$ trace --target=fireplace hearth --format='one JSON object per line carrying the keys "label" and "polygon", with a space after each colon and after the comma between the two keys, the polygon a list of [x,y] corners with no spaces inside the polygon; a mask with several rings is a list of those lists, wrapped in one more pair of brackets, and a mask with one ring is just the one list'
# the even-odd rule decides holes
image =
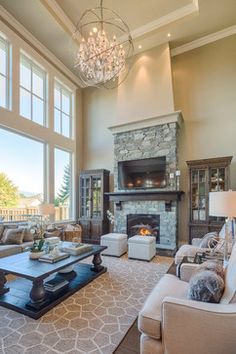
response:
{"label": "fireplace hearth", "polygon": [[156,214],[128,214],[127,217],[127,231],[128,237],[131,237],[136,235],[145,236],[152,236],[156,237],[156,243],[159,244],[160,242],[160,215]]}

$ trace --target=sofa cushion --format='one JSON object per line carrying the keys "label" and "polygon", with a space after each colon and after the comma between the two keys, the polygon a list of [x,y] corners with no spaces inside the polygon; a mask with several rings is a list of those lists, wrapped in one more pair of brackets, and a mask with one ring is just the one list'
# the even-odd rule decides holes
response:
{"label": "sofa cushion", "polygon": [[225,271],[225,289],[222,297],[220,303],[224,303],[227,304],[232,303],[236,303],[236,243],[235,243],[230,257],[228,265]]}
{"label": "sofa cushion", "polygon": [[5,245],[1,244],[0,247],[0,258],[6,257],[12,255],[16,254],[21,253],[21,249],[20,245]]}
{"label": "sofa cushion", "polygon": [[21,226],[21,225],[17,228],[20,229],[21,229],[23,234],[23,242],[30,242],[34,240],[34,235],[30,232],[30,228],[25,226]]}
{"label": "sofa cushion", "polygon": [[188,299],[199,301],[215,303],[219,303],[223,293],[224,289],[224,283],[223,278],[211,270],[203,270],[201,271],[197,271],[191,278],[189,282]]}
{"label": "sofa cushion", "polygon": [[8,245],[15,244],[17,245],[22,244],[24,235],[21,229],[5,229],[3,235],[1,239],[1,243],[4,244]]}
{"label": "sofa cushion", "polygon": [[0,241],[3,235],[4,229],[4,225],[2,224],[0,224]]}
{"label": "sofa cushion", "polygon": [[139,330],[144,333],[153,338],[160,339],[161,337],[161,317],[162,319],[161,311],[163,299],[168,296],[172,296],[176,298],[187,299],[188,283],[180,280],[180,279],[173,275],[165,274],[149,295],[142,309],[139,314],[138,321]]}

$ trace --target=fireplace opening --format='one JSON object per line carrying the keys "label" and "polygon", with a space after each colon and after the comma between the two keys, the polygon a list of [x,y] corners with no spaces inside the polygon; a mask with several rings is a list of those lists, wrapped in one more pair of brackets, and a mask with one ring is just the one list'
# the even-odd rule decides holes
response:
{"label": "fireplace opening", "polygon": [[136,235],[145,236],[152,236],[156,237],[156,243],[160,244],[160,215],[154,214],[128,214],[127,217],[127,231],[128,237],[131,237]]}

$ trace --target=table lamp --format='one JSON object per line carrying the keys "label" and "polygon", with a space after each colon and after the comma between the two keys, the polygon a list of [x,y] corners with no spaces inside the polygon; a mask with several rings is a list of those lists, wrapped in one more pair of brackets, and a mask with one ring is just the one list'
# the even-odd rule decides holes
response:
{"label": "table lamp", "polygon": [[226,266],[228,262],[228,256],[230,245],[232,246],[235,240],[234,219],[232,218],[236,217],[236,191],[228,190],[230,191],[226,191],[210,192],[209,195],[209,215],[219,217],[226,217],[225,233],[224,252],[224,265]]}

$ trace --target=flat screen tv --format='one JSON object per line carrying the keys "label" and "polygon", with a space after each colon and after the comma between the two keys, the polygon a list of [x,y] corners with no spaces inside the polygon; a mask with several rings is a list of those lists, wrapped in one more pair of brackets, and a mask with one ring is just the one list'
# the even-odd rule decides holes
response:
{"label": "flat screen tv", "polygon": [[141,189],[162,188],[166,187],[166,156],[160,157],[143,159],[124,161],[118,162],[118,183],[119,189]]}

